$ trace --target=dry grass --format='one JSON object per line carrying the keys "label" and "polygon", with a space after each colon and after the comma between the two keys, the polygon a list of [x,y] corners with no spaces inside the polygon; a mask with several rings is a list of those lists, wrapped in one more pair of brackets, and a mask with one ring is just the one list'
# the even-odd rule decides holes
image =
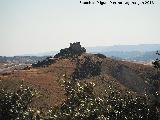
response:
{"label": "dry grass", "polygon": [[[16,70],[10,74],[8,75],[1,75],[0,78],[2,80],[0,86],[10,90],[16,90],[21,83],[22,85],[22,79],[24,85],[28,85],[31,86],[39,91],[39,95],[31,104],[32,107],[43,109],[45,110],[53,106],[57,106],[62,103],[65,99],[65,92],[63,88],[60,84],[60,80],[65,78],[62,76],[66,73],[66,77],[69,78],[69,76],[73,73],[76,66],[76,61],[67,59],[63,59],[59,60],[55,63],[47,67],[43,68],[33,68],[29,70]],[[140,77],[145,75],[151,72],[154,72],[153,68],[146,66],[138,64],[121,61],[116,61],[109,58],[103,59],[101,75],[99,76],[94,77],[86,79],[84,80],[90,82],[96,82],[96,87],[95,89],[98,95],[99,94],[103,93],[103,92],[107,86],[111,84],[121,91],[126,91],[124,90],[130,89],[130,86],[133,85],[134,81],[132,78],[133,81],[125,82],[127,81],[122,78],[126,78],[120,75],[123,73],[118,73],[121,67],[125,67],[129,72],[133,73],[139,77],[136,77],[143,82],[139,82],[142,83],[146,80],[142,77]],[[132,90],[134,90],[133,87]],[[140,86],[142,85],[137,85]]]}

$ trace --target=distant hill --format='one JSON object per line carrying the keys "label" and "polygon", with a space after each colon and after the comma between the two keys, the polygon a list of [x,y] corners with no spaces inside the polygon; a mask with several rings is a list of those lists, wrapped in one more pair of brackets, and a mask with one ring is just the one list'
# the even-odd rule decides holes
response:
{"label": "distant hill", "polygon": [[[106,46],[101,46],[91,47],[87,47],[86,49],[88,53],[101,53],[109,57],[123,59],[131,60],[142,61],[150,61],[155,60],[157,56],[155,54],[156,51],[159,50],[160,50],[160,44],[141,44],[139,45],[122,45]],[[50,51],[52,52],[48,52],[36,54],[36,56],[52,56],[58,53],[57,51]]]}
{"label": "distant hill", "polygon": [[90,47],[87,48],[87,52],[106,52],[117,51],[128,52],[137,51],[142,52],[146,52],[155,51],[160,49],[160,44],[142,44],[138,45],[120,45],[108,46],[104,46]]}
{"label": "distant hill", "polygon": [[[106,46],[100,46],[90,47],[86,47],[86,51],[90,53],[103,53],[116,51],[121,52],[131,52],[136,51],[141,52],[145,53],[143,52],[148,52],[160,50],[160,44],[141,44],[139,45],[122,45]],[[34,54],[30,54],[20,55],[23,56],[53,56],[58,53],[58,51],[54,51],[55,50],[51,51],[45,52]]]}
{"label": "distant hill", "polygon": [[110,52],[106,52],[102,53],[109,57],[113,57],[111,58],[117,57],[123,59],[130,60],[134,61],[132,60],[139,61],[150,61],[154,60],[158,57],[155,53],[157,52],[155,51],[147,52],[133,51],[129,52],[117,51],[111,51]]}
{"label": "distant hill", "polygon": [[87,48],[87,52],[96,53],[101,53],[109,57],[117,58],[122,59],[130,60],[143,61],[151,61],[156,59],[157,57],[157,55],[155,54],[157,50],[160,50],[160,44],[142,44],[140,45],[119,45],[104,47],[105,46],[101,47],[93,47]]}
{"label": "distant hill", "polygon": [[[155,54],[157,50],[160,50],[160,44],[141,44],[139,45],[122,45],[106,46],[88,47],[86,49],[87,53],[100,53],[112,58],[117,59],[135,60],[138,61],[151,61],[156,59],[157,57],[157,55]],[[12,61],[17,61],[17,58],[21,60],[22,64],[24,62],[30,63],[34,63],[38,61],[42,61],[45,58],[49,56],[53,56],[57,54],[59,52],[57,51],[51,51],[49,52],[40,53],[34,54],[27,54],[19,56],[13,57],[6,57],[0,56],[0,62],[7,61],[7,60]]]}

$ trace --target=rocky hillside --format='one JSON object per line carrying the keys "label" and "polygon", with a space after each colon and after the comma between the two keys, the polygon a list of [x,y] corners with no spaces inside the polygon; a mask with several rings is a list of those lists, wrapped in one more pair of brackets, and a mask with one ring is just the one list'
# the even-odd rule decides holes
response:
{"label": "rocky hillside", "polygon": [[71,78],[74,79],[80,80],[86,78],[88,78],[100,75],[101,74],[101,70],[102,58],[97,57],[96,55],[88,54],[84,54],[80,56],[79,56],[76,61],[76,66],[75,70],[72,75]]}
{"label": "rocky hillside", "polygon": [[39,91],[39,97],[34,99],[36,99],[36,103],[31,103],[31,106],[37,107],[41,109],[46,109],[52,106],[56,106],[60,104],[64,101],[65,97],[65,93],[63,87],[60,82],[65,79],[70,79],[90,82],[94,82],[96,84],[95,89],[96,94],[99,95],[103,94],[104,91],[107,86],[112,86],[121,91],[122,93],[128,90],[136,92],[138,94],[144,95],[146,93],[150,95],[155,87],[150,83],[154,78],[152,77],[156,74],[156,70],[150,66],[146,66],[139,64],[132,63],[108,58],[101,54],[90,54],[85,52],[85,48],[81,47],[80,43],[74,43],[69,45],[71,47],[60,50],[60,52],[53,57],[49,57],[42,61],[32,65],[32,68],[25,70],[13,70],[11,74],[0,75],[0,87],[4,87],[9,90],[13,90],[17,88],[23,81],[23,84],[31,86],[35,88]]}

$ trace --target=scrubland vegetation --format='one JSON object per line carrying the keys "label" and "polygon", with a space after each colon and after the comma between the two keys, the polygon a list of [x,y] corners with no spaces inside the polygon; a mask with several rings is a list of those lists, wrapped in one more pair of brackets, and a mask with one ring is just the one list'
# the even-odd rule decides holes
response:
{"label": "scrubland vegetation", "polygon": [[156,108],[148,96],[138,96],[140,95],[135,96],[132,92],[128,91],[124,94],[121,94],[120,92],[110,85],[108,87],[103,97],[97,97],[94,93],[94,88],[95,84],[91,82],[90,83],[84,82],[80,82],[72,80],[63,80],[63,85],[66,92],[67,99],[61,105],[44,112],[35,109],[30,107],[30,103],[33,97],[36,97],[37,93],[34,89],[27,87],[21,86],[17,92],[8,92],[4,90],[1,90],[0,95],[0,118],[4,120],[41,120],[39,119],[46,120],[126,120],[124,119],[131,120],[140,120],[138,119],[147,120],[158,120],[158,112]]}

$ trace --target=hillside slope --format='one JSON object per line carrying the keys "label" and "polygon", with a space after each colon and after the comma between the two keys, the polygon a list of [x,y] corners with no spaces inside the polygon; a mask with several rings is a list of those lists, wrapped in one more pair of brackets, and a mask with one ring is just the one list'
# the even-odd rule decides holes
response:
{"label": "hillside slope", "polygon": [[[65,58],[63,54],[59,53],[57,58],[49,59],[50,64],[42,61],[37,67],[34,66],[29,69],[21,70],[14,70],[7,74],[0,74],[0,87],[9,90],[16,90],[16,88],[22,84],[25,85],[30,86],[36,89],[39,93],[39,96],[31,103],[31,107],[40,109],[45,110],[51,107],[60,105],[66,98],[64,89],[61,85],[62,80],[66,79],[70,79],[82,81],[93,82],[96,84],[95,89],[95,94],[99,95],[103,94],[107,86],[112,86],[116,89],[120,90],[122,93],[128,90],[135,92],[142,95],[145,93],[149,94],[152,92],[150,88],[154,87],[150,84],[150,80],[153,79],[152,77],[156,72],[153,67],[124,61],[116,60],[108,58],[101,54],[91,54],[84,52],[82,52],[74,57],[67,51],[68,56]],[[51,62],[52,59],[55,62]],[[48,59],[43,61],[48,61]]]}
{"label": "hillside slope", "polygon": [[[41,95],[40,98],[37,98],[36,103],[33,103],[33,106],[40,107],[44,108],[52,106],[59,105],[65,98],[63,87],[60,85],[61,79],[70,78],[76,70],[76,66],[77,60],[64,59],[60,59],[55,63],[47,67],[32,68],[29,70],[22,70],[18,71],[14,70],[10,75],[1,75],[0,77],[2,81],[1,80],[1,85],[5,86],[7,88],[5,89],[10,89],[14,90],[21,82],[23,80],[23,84],[31,86],[37,89]],[[102,93],[106,86],[110,84],[113,85],[122,91],[124,91],[127,89],[134,91],[138,93],[145,93],[145,90],[149,91],[149,86],[147,81],[147,77],[149,77],[149,74],[154,73],[154,69],[150,67],[133,63],[119,61],[108,58],[105,58],[101,59],[94,55],[89,55],[92,59],[100,59],[102,63],[101,62],[101,67],[100,74],[95,75],[91,75],[84,77],[80,80],[82,81],[95,82],[96,84],[96,90],[97,88],[99,92],[98,94]],[[83,58],[85,56],[89,56],[85,54],[84,54],[79,57]],[[87,66],[83,66],[86,71],[89,68],[85,68]],[[95,68],[90,68],[93,69]]]}

